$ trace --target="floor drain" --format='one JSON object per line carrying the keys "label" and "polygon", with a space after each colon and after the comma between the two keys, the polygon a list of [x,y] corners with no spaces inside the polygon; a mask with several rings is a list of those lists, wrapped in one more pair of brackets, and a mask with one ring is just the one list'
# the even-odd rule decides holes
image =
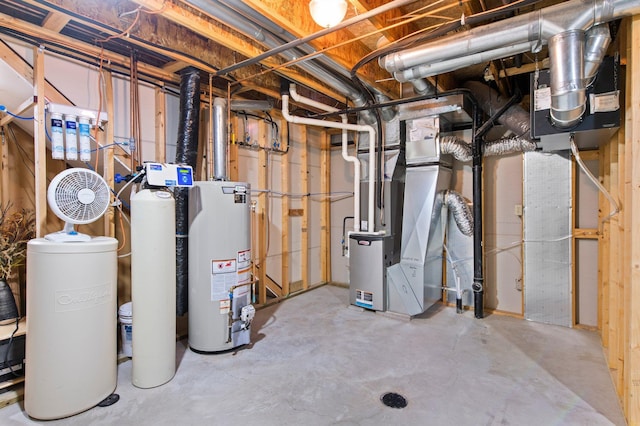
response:
{"label": "floor drain", "polygon": [[389,407],[394,408],[403,408],[407,406],[407,402],[406,398],[399,394],[391,392],[383,394],[381,398],[382,403]]}

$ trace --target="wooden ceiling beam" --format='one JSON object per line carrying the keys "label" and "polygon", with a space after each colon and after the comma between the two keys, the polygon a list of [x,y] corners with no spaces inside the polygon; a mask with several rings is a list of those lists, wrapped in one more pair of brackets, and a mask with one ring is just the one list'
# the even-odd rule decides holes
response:
{"label": "wooden ceiling beam", "polygon": [[[181,7],[163,0],[132,0],[136,3],[158,14],[158,16],[211,41],[223,47],[225,51],[218,54],[219,63],[215,65],[221,69],[231,65],[239,60],[238,54],[248,58],[261,54],[264,50],[254,42],[236,33],[231,32],[227,26],[212,19],[206,19],[185,7]],[[334,99],[342,99],[344,96],[321,82],[292,69],[280,69],[278,73],[309,87]],[[262,68],[258,66],[240,70],[234,73],[235,78],[239,80],[251,77],[251,85],[265,85],[266,89],[273,90],[279,93],[279,77],[269,74],[261,76],[255,76]],[[281,63],[272,58],[261,63],[268,68],[277,66]],[[167,43],[173,38],[170,31],[165,31],[163,43]],[[193,47],[187,47],[197,55],[203,55],[203,51]],[[214,46],[209,42],[209,50]],[[268,80],[272,84],[265,84]]]}
{"label": "wooden ceiling beam", "polygon": [[[397,8],[372,17],[369,21],[376,29],[381,30],[401,19],[403,14],[401,10]],[[358,14],[362,14],[381,6],[388,2],[388,0],[350,0],[350,2],[353,6]],[[406,26],[400,26],[382,31],[380,36],[384,36],[390,41],[397,40],[408,35],[410,29]]]}
{"label": "wooden ceiling beam", "polygon": [[[276,0],[244,0],[245,3],[296,37],[303,37],[316,32],[322,29],[312,20],[308,7],[308,2],[304,1]],[[319,50],[330,49],[324,54],[349,71],[358,61],[372,51],[359,41],[348,43],[355,38],[348,30],[339,30],[309,42],[314,49]],[[358,75],[364,82],[391,97],[397,97],[399,93],[399,83],[389,79],[391,75],[385,70],[383,70],[375,61],[364,66],[359,70]],[[332,48],[340,43],[340,47]]]}
{"label": "wooden ceiling beam", "polygon": [[[242,58],[236,58],[238,54],[262,52],[248,40],[243,40],[230,34],[224,26],[203,19],[186,10],[181,12],[174,6],[160,7],[163,13],[172,16],[185,15],[176,22],[159,15],[141,12],[137,23],[130,30],[131,36],[124,38],[128,43],[163,55],[174,60],[163,70],[169,74],[180,69],[180,62],[193,66],[205,72],[214,73],[220,68],[230,65]],[[135,18],[135,14],[122,15],[122,9],[118,9],[116,4],[99,0],[21,0],[27,3],[42,8],[50,12],[73,15],[71,19],[102,33],[106,37],[119,35],[129,27]],[[250,84],[265,87],[264,93],[279,93],[280,77],[273,75],[257,75],[264,69],[259,64],[239,71],[234,75],[238,80],[251,79]],[[343,96],[319,82],[293,70],[287,70],[282,73],[292,80],[297,80],[330,97],[341,99]],[[141,1],[143,7],[157,8],[160,2],[152,1]],[[217,41],[233,39],[231,46],[242,50],[236,51]],[[197,34],[194,27],[198,29],[208,28],[203,34]],[[173,81],[180,78],[174,75]]]}
{"label": "wooden ceiling beam", "polygon": [[[98,62],[98,58],[102,55],[103,60],[121,65],[123,67],[129,67],[130,58],[105,50],[103,51],[97,46],[82,42],[53,31],[20,20],[11,16],[0,13],[0,25],[26,35],[33,37],[39,38],[46,42],[50,42],[74,50],[90,55]],[[170,82],[178,83],[180,81],[175,74],[168,73],[161,69],[139,62],[138,67],[140,73],[151,77]]]}
{"label": "wooden ceiling beam", "polygon": [[67,24],[70,20],[69,16],[59,12],[55,11],[50,11],[42,23],[42,27],[50,30],[56,32],[60,32]]}

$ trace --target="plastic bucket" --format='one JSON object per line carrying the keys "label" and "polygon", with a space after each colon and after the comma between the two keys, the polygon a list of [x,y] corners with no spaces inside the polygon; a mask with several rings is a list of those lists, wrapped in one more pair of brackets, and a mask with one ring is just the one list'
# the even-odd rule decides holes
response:
{"label": "plastic bucket", "polygon": [[122,354],[128,357],[132,357],[132,302],[128,302],[122,305],[121,305],[118,311],[118,315],[120,324],[120,328],[122,345]]}

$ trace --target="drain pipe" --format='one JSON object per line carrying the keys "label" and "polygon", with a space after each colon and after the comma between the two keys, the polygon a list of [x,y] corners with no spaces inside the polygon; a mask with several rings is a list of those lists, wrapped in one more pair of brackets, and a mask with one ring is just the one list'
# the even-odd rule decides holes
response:
{"label": "drain pipe", "polygon": [[[342,129],[342,158],[346,161],[354,164],[354,213],[353,220],[354,232],[360,232],[360,160],[355,156],[348,155],[348,134],[347,129]],[[281,95],[283,98],[291,93],[291,97],[298,102],[303,98],[299,94],[298,96],[295,86],[283,79],[281,85]],[[338,110],[310,99],[305,99],[308,105],[329,112],[334,112]],[[341,114],[342,123],[347,124],[348,119],[346,114]],[[286,108],[283,102],[283,116],[285,111],[288,111],[288,104]]]}
{"label": "drain pipe", "polygon": [[[343,158],[346,150],[346,144],[345,131],[349,130],[357,132],[368,132],[369,136],[369,168],[368,197],[367,234],[375,234],[375,215],[374,208],[375,186],[375,145],[371,142],[375,140],[375,131],[373,127],[369,125],[359,125],[347,123],[344,116],[342,123],[334,122],[289,115],[289,95],[297,102],[321,109],[327,112],[336,112],[337,110],[314,100],[303,97],[297,93],[295,85],[287,82],[282,84],[282,113],[285,120],[291,123],[339,129],[343,130]],[[359,161],[347,160],[353,162],[357,170],[354,174],[354,217],[359,215]],[[354,223],[354,230],[360,228],[360,224]],[[289,94],[284,90],[289,86]],[[356,205],[356,193],[358,198]],[[355,218],[353,222],[358,222]],[[361,228],[359,232],[363,232]],[[355,179],[356,175],[358,180]]]}
{"label": "drain pipe", "polygon": [[[197,69],[190,67],[181,72],[178,137],[176,151],[176,163],[189,165],[195,170],[197,157],[200,103],[200,75]],[[176,314],[182,316],[188,312],[188,228],[189,224],[188,205],[188,188],[175,188],[176,224]]]}
{"label": "drain pipe", "polygon": [[472,288],[474,295],[474,314],[475,318],[480,319],[484,317],[484,288],[483,265],[483,234],[482,211],[482,135],[478,134],[477,129],[480,122],[480,113],[476,105],[474,105],[472,134],[473,134],[472,151],[473,161],[472,159],[473,214],[475,220],[473,230],[474,273]]}

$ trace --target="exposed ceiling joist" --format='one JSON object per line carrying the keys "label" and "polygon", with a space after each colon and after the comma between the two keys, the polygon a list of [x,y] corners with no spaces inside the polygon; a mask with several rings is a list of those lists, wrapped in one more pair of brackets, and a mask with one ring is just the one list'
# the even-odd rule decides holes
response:
{"label": "exposed ceiling joist", "polygon": [[[49,42],[86,54],[90,55],[94,58],[102,57],[106,62],[111,62],[111,65],[119,65],[122,67],[128,67],[130,63],[129,57],[117,54],[106,50],[102,50],[96,46],[81,42],[53,31],[25,22],[4,14],[0,14],[0,25],[11,29],[32,37],[41,38]],[[140,62],[139,67],[139,72],[151,77],[167,81],[178,83],[177,75],[168,73],[161,69]]]}
{"label": "exposed ceiling joist", "polygon": [[[161,13],[162,17],[203,37],[225,47],[228,51],[219,55],[217,67],[222,68],[233,64],[236,60],[240,60],[237,54],[246,57],[256,56],[264,51],[256,44],[241,36],[230,32],[227,27],[211,19],[205,19],[189,9],[161,0],[132,0],[137,4],[155,12]],[[343,95],[318,81],[291,69],[281,69],[280,73],[334,99],[342,99]],[[272,91],[277,91],[279,84],[279,78],[272,76],[258,75],[261,69],[254,67],[234,74],[239,81],[253,75],[251,85],[262,85]],[[261,63],[267,67],[273,67],[281,64],[273,59],[268,59]],[[185,46],[182,48],[192,50],[195,55],[205,53],[192,47]],[[164,36],[163,43],[169,42],[170,34],[165,32],[162,36]],[[265,84],[268,79],[271,84]]]}
{"label": "exposed ceiling joist", "polygon": [[49,13],[42,24],[43,28],[45,28],[55,32],[59,32],[66,26],[70,19],[69,16],[59,12],[53,11]]}
{"label": "exposed ceiling joist", "polygon": [[[318,31],[322,29],[312,20],[308,7],[308,1],[292,2],[288,0],[244,0],[244,2],[287,31],[297,37],[303,37]],[[314,40],[308,43],[317,50],[327,50],[325,54],[346,69],[351,70],[358,60],[371,52],[365,45],[358,41],[349,43],[354,38],[352,34],[345,30],[340,30]],[[373,62],[360,69],[358,75],[364,82],[378,89],[389,96],[396,96],[399,91],[397,82],[389,80],[390,74]],[[341,47],[331,48],[338,45]]]}

